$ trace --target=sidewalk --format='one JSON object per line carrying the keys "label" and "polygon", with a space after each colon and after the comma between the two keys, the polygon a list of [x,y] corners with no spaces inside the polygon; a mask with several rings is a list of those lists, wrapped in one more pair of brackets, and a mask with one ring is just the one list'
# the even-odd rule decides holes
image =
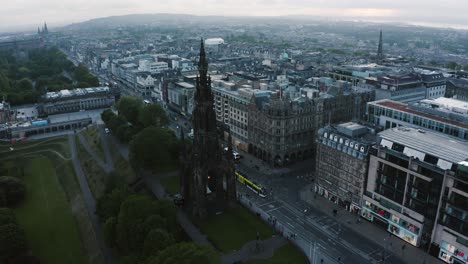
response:
{"label": "sidewalk", "polygon": [[[383,230],[378,227],[374,224],[361,217],[360,223],[357,223],[357,215],[350,213],[343,208],[323,197],[317,194],[314,199],[313,184],[303,187],[300,193],[301,199],[315,208],[319,209],[330,217],[335,219],[344,226],[348,227],[348,228],[387,249],[387,254],[392,254],[399,257],[407,263],[416,264],[442,264],[443,262],[431,256],[424,251]],[[335,208],[339,211],[336,217],[332,213]],[[404,250],[401,249],[404,244]]]}

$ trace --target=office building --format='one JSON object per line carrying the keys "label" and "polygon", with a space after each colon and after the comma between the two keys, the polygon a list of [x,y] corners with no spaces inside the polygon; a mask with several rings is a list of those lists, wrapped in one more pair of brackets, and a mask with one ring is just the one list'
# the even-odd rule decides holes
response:
{"label": "office building", "polygon": [[399,126],[420,127],[425,129],[432,130],[467,140],[468,138],[468,104],[463,101],[443,97],[431,100],[424,100],[415,103],[409,104],[388,100],[383,100],[367,103],[367,109],[368,121],[373,124],[381,126],[385,129]]}
{"label": "office building", "polygon": [[432,244],[439,240],[436,232],[439,224],[449,225],[453,222],[443,219],[441,211],[450,212],[449,205],[442,206],[443,197],[449,196],[457,206],[464,206],[459,197],[445,187],[452,185],[450,181],[456,174],[456,165],[468,159],[468,142],[436,132],[406,127],[395,127],[379,133],[375,150],[370,156],[367,183],[363,198],[363,205],[362,216],[372,222],[383,227],[392,234],[415,246],[428,250],[433,250]]}
{"label": "office building", "polygon": [[340,124],[336,126],[329,126],[319,129],[317,135],[316,182],[315,191],[332,201],[352,212],[358,213],[362,205],[362,196],[364,192],[368,166],[369,156],[369,152],[375,143],[375,133],[373,134],[373,129],[351,122]]}

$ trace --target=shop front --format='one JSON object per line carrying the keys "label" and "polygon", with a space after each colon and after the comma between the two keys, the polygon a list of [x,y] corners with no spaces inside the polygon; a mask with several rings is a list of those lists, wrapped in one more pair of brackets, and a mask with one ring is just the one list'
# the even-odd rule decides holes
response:
{"label": "shop front", "polygon": [[468,264],[468,252],[465,252],[445,241],[442,241],[441,246],[440,244],[439,259],[440,259],[447,263],[454,264]]}
{"label": "shop front", "polygon": [[398,216],[391,213],[384,208],[378,206],[373,204],[368,201],[364,201],[364,207],[363,205],[361,216],[366,219],[379,225],[384,227],[386,231],[394,235],[415,246],[419,247],[420,239],[421,238],[420,231],[423,227],[418,227],[414,224],[408,222],[402,219]]}
{"label": "shop front", "polygon": [[339,196],[332,192],[318,185],[315,185],[315,192],[332,202],[344,208],[349,212],[359,214],[361,208],[357,203],[348,201],[348,200],[343,199]]}

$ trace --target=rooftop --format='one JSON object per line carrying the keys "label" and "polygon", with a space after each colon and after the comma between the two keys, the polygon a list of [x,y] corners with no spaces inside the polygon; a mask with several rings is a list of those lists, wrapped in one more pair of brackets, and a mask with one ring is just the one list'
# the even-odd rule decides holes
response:
{"label": "rooftop", "polygon": [[456,113],[463,114],[468,114],[468,102],[451,98],[441,97],[434,99],[429,99],[421,100],[420,103],[431,105],[431,107],[435,108],[448,110]]}
{"label": "rooftop", "polygon": [[374,104],[389,108],[400,111],[424,117],[441,122],[447,123],[456,126],[468,129],[468,124],[466,123],[456,121],[431,114],[426,113],[409,108],[407,104],[390,100],[386,99],[378,101],[369,103]]}
{"label": "rooftop", "polygon": [[189,83],[185,82],[180,82],[176,83],[177,85],[183,88],[192,89],[190,88],[195,88],[195,86]]}
{"label": "rooftop", "polygon": [[[403,127],[399,127],[393,128],[381,132],[377,135],[383,140],[379,144],[392,148],[384,140],[393,142],[389,144],[397,143],[405,146],[405,151],[403,151],[405,154],[413,156],[424,159],[425,154],[431,155],[450,163],[457,163],[468,160],[468,141],[461,140],[444,134],[435,132],[418,129]],[[424,156],[416,156],[422,152]],[[441,166],[446,168],[448,166]],[[406,148],[410,148],[411,150],[407,149]]]}
{"label": "rooftop", "polygon": [[110,88],[106,86],[107,87],[95,87],[83,88],[79,88],[72,90],[62,90],[58,92],[47,92],[44,96],[45,100],[50,100],[63,98],[67,98],[77,96],[83,96],[95,93],[108,92],[110,91]]}

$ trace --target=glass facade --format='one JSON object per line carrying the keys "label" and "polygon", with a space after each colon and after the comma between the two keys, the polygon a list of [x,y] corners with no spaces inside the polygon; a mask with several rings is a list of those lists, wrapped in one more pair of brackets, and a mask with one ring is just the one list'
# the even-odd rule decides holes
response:
{"label": "glass facade", "polygon": [[[363,208],[362,216],[372,221],[373,221],[375,216],[382,220],[388,224],[387,231],[415,246],[418,246],[419,242],[420,234],[420,228],[402,219],[398,216],[391,213],[385,208],[373,204],[368,201],[365,201]],[[383,203],[384,199],[381,199],[380,203]]]}
{"label": "glass facade", "polygon": [[[380,120],[381,116],[390,118],[406,123],[422,127],[427,129],[436,131],[453,136],[464,139],[468,140],[468,129],[451,124],[447,122],[440,121],[427,117],[413,113],[406,112],[396,109],[392,109],[388,107],[382,106],[377,103],[368,103],[367,106],[368,121],[374,124],[380,124]],[[385,129],[391,128],[396,126],[396,124],[392,124],[389,121],[388,124],[385,124]]]}

